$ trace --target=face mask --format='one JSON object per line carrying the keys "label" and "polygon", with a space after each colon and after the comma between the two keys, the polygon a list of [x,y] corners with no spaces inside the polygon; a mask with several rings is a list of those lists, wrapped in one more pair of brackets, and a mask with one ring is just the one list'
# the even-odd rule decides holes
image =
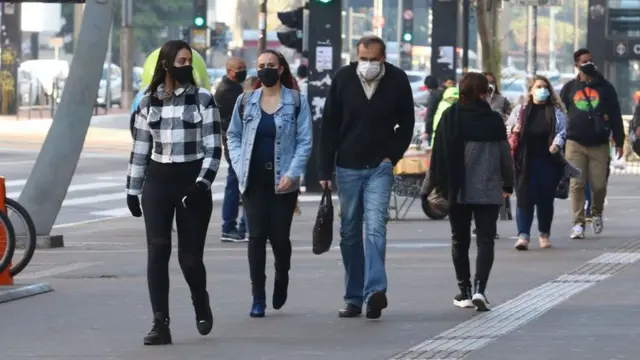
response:
{"label": "face mask", "polygon": [[190,64],[186,66],[178,67],[172,67],[169,72],[173,80],[182,85],[188,84],[192,83],[192,78],[193,68]]}
{"label": "face mask", "polygon": [[548,89],[544,88],[536,88],[538,89],[534,89],[533,94],[534,100],[541,102],[546,101],[549,97],[550,94],[549,93]]}
{"label": "face mask", "polygon": [[262,85],[269,88],[274,86],[278,83],[279,77],[278,69],[274,68],[265,68],[258,70],[257,74],[260,81],[261,81]]}
{"label": "face mask", "polygon": [[240,83],[244,82],[247,76],[247,71],[245,70],[241,70],[243,71],[236,71],[235,74],[236,81]]}
{"label": "face mask", "polygon": [[490,85],[489,83],[489,97],[492,97],[494,95],[495,91],[495,86],[492,82]]}
{"label": "face mask", "polygon": [[583,64],[580,66],[580,71],[584,73],[585,75],[589,76],[593,76],[597,74],[597,70],[595,64],[592,63],[592,62],[588,62]]}
{"label": "face mask", "polygon": [[357,70],[360,75],[365,79],[369,81],[374,79],[380,74],[381,70],[381,62],[377,61],[359,61],[357,66]]}

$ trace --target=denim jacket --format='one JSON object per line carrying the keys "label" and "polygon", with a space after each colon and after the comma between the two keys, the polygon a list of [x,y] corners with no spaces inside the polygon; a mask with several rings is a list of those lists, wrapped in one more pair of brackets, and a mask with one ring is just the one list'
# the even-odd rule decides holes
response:
{"label": "denim jacket", "polygon": [[[565,143],[566,135],[566,117],[564,111],[558,107],[554,107],[555,111],[555,131],[554,138],[552,143],[562,149]],[[507,128],[509,133],[515,125],[521,120],[519,119],[522,107],[526,106],[526,104],[519,104],[513,108],[509,117],[507,121]]]}
{"label": "denim jacket", "polygon": [[[292,91],[282,86],[281,93],[281,102],[274,115],[276,130],[275,160],[274,158],[275,193],[280,193],[277,188],[283,175],[293,179],[294,186],[285,192],[299,191],[299,178],[304,173],[312,148],[312,128],[310,111],[306,95],[300,94],[300,109],[299,116],[295,120],[295,104]],[[227,133],[227,144],[232,166],[238,177],[240,193],[244,193],[246,189],[249,169],[257,127],[261,116],[260,100],[262,93],[262,87],[247,95],[243,112],[243,118],[240,117],[239,108],[242,101],[242,95],[239,96],[235,104]]]}

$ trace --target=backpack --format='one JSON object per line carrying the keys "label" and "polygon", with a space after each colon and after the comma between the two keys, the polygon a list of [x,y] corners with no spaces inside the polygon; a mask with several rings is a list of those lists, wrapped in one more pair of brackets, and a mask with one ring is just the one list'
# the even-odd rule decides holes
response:
{"label": "backpack", "polygon": [[[295,90],[290,90],[293,94],[295,110],[295,116],[294,121],[297,122],[297,119],[300,113],[300,103],[301,101],[300,92]],[[255,91],[249,91],[242,94],[242,99],[240,104],[239,105],[239,114],[241,119],[244,119],[244,109],[246,105],[247,98],[247,94],[248,96],[252,95]]]}

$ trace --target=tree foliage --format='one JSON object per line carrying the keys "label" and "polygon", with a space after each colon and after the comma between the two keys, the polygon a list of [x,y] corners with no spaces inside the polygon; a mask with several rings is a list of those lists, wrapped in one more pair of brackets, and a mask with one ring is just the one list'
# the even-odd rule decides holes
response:
{"label": "tree foliage", "polygon": [[[171,27],[190,26],[193,15],[193,6],[191,1],[161,0],[133,0],[133,18],[134,38],[136,50],[145,53],[151,51],[160,46],[165,39],[166,30]],[[65,22],[57,36],[73,38],[74,28],[74,4],[62,3],[62,16]],[[121,18],[121,0],[114,0],[115,4],[114,21],[112,40],[113,49],[114,53],[119,53]],[[67,41],[64,47],[65,52],[73,53],[73,41]]]}

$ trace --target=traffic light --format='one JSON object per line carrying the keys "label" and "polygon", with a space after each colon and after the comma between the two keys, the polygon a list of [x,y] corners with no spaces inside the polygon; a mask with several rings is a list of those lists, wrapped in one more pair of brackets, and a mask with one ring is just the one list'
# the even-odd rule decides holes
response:
{"label": "traffic light", "polygon": [[413,9],[413,0],[403,0],[403,7],[404,5],[402,16],[401,33],[400,66],[403,70],[411,70],[412,66],[413,29],[413,22],[414,18]]}
{"label": "traffic light", "polygon": [[[304,17],[304,7],[300,7],[294,10],[283,12],[278,12],[277,16],[283,25],[287,27],[288,29],[277,33],[278,39],[282,45],[288,48],[294,49],[301,54],[303,50],[303,39]],[[331,0],[317,0],[320,1],[333,1]]]}
{"label": "traffic light", "polygon": [[193,5],[194,3],[194,9],[193,24],[194,28],[202,29],[207,27],[207,0],[194,0]]}
{"label": "traffic light", "polygon": [[330,4],[334,2],[334,0],[315,0],[319,3],[324,4]]}

